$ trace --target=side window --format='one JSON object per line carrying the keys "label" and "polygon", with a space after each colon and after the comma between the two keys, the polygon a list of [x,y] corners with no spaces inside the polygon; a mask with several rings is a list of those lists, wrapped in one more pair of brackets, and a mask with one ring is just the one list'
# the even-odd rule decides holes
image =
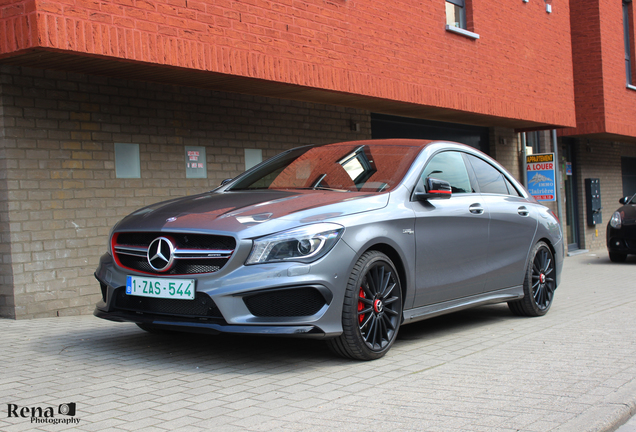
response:
{"label": "side window", "polygon": [[452,193],[468,193],[473,192],[467,170],[461,153],[448,151],[440,153],[434,156],[429,162],[424,170],[421,179],[424,183],[427,177],[431,177],[451,183]]}
{"label": "side window", "polygon": [[504,180],[508,189],[508,191],[509,195],[516,196],[522,196],[518,191],[512,184],[509,180],[506,179],[504,175]]}
{"label": "side window", "polygon": [[505,178],[498,170],[488,163],[479,158],[469,155],[468,157],[475,173],[481,193],[501,194],[505,195],[509,194]]}

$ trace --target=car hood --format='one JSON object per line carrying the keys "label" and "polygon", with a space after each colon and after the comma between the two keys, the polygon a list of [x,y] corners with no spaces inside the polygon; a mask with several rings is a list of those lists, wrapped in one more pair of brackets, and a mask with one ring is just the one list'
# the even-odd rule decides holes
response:
{"label": "car hood", "polygon": [[254,237],[279,231],[295,226],[323,221],[342,216],[379,209],[387,205],[389,194],[311,190],[257,190],[249,191],[211,192],[162,202],[141,209],[124,218],[116,227],[116,231],[163,231],[236,234],[241,233],[238,237]]}

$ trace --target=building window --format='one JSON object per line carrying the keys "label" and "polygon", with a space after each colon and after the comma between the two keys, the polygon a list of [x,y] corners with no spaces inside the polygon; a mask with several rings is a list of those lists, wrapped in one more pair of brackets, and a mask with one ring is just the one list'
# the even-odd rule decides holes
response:
{"label": "building window", "polygon": [[446,0],[446,24],[451,27],[455,27],[459,28],[466,29],[466,17],[465,0]]}
{"label": "building window", "polygon": [[630,39],[631,31],[631,17],[633,16],[631,8],[632,4],[632,0],[622,0],[623,12],[624,39],[625,49],[625,59],[626,71],[627,85],[630,86],[634,83],[633,80],[633,71],[632,62],[633,56],[632,43]]}
{"label": "building window", "polygon": [[115,157],[115,166],[116,178],[141,178],[140,173],[140,155],[139,144],[129,143],[114,143]]}
{"label": "building window", "polygon": [[[472,18],[471,0],[445,0],[446,12],[446,30],[473,39],[479,39],[479,34],[473,32],[472,29],[473,25]],[[468,27],[472,27],[469,32]]]}

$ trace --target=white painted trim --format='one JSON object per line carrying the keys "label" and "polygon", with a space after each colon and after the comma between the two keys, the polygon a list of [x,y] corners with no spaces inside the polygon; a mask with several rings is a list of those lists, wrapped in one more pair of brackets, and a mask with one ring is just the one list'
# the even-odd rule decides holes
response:
{"label": "white painted trim", "polygon": [[633,90],[635,90],[636,92],[636,86],[629,84],[627,84],[627,88]]}
{"label": "white painted trim", "polygon": [[474,33],[462,28],[453,26],[446,24],[446,30],[449,31],[474,39],[479,39],[480,35],[476,33]]}

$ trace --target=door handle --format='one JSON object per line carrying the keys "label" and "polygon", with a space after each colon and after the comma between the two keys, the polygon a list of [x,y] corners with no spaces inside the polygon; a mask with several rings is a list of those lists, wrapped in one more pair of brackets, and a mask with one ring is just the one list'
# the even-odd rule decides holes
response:
{"label": "door handle", "polygon": [[484,212],[484,208],[479,204],[473,204],[469,207],[469,211],[473,214],[483,214]]}
{"label": "door handle", "polygon": [[524,217],[529,215],[529,210],[524,206],[522,206],[518,208],[518,214]]}

